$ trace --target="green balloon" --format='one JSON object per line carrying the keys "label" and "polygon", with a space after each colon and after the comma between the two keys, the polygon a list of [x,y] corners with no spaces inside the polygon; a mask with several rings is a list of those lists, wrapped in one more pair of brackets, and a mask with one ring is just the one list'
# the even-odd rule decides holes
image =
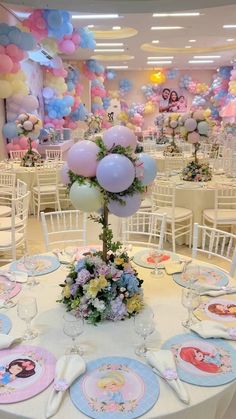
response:
{"label": "green balloon", "polygon": [[103,205],[103,197],[100,191],[97,187],[93,186],[92,186],[87,182],[81,185],[77,182],[74,182],[70,190],[70,199],[72,203],[75,208],[85,212],[90,212],[99,210]]}

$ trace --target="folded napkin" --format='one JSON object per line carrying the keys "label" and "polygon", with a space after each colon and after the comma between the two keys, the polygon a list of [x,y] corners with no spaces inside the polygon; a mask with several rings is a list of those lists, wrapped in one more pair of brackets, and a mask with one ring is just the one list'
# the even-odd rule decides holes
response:
{"label": "folded napkin", "polygon": [[200,295],[207,295],[215,297],[223,295],[228,294],[236,293],[236,286],[223,286],[221,287],[212,285],[208,285],[204,284],[204,285],[197,286],[197,290],[199,291]]}
{"label": "folded napkin", "polygon": [[72,355],[64,355],[57,361],[55,373],[55,377],[52,390],[47,404],[46,411],[45,415],[47,419],[55,415],[60,407],[62,400],[66,390],[70,387],[74,380],[84,373],[86,369],[86,365],[84,360],[77,353]]}
{"label": "folded napkin", "polygon": [[174,357],[170,350],[161,350],[153,352],[149,350],[146,355],[147,362],[153,367],[153,371],[163,378],[176,393],[180,400],[189,405],[190,399],[188,394],[183,384],[178,377]]}
{"label": "folded napkin", "polygon": [[75,260],[75,256],[78,249],[75,247],[67,247],[63,250],[59,249],[54,249],[53,252],[57,257],[60,263],[63,264],[70,264]]}
{"label": "folded napkin", "polygon": [[185,265],[185,263],[184,262],[174,261],[167,261],[162,263],[165,269],[167,274],[170,275],[177,273],[179,273],[183,272]]}
{"label": "folded napkin", "polygon": [[12,345],[18,343],[20,343],[22,339],[19,336],[18,338],[12,337],[8,335],[2,334],[0,334],[0,350],[9,348]]}
{"label": "folded napkin", "polygon": [[0,270],[0,276],[4,276],[11,281],[15,281],[21,283],[27,282],[28,274],[26,272],[20,271],[12,271],[12,272]]}
{"label": "folded napkin", "polygon": [[236,340],[236,328],[230,327],[229,328],[215,321],[205,320],[190,326],[190,329],[199,335],[204,338],[220,338],[232,340]]}

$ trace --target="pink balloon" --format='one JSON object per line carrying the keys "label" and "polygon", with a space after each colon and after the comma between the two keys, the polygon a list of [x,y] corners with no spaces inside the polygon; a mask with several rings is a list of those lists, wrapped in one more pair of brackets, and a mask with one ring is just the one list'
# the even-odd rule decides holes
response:
{"label": "pink balloon", "polygon": [[66,162],[62,167],[60,172],[60,176],[61,182],[65,185],[69,184],[70,183],[70,179],[68,174],[69,168]]}
{"label": "pink balloon", "polygon": [[78,33],[73,33],[71,38],[74,44],[80,44],[81,39]]}
{"label": "pink balloon", "polygon": [[15,45],[13,44],[9,44],[6,48],[7,55],[14,61],[21,61],[24,57],[24,52],[19,48]]}
{"label": "pink balloon", "polygon": [[38,142],[34,140],[33,142],[32,140],[32,148],[36,150],[37,150],[38,146]]}
{"label": "pink balloon", "polygon": [[19,63],[17,62],[13,62],[13,66],[11,72],[13,73],[17,73],[20,69],[21,67]]}
{"label": "pink balloon", "polygon": [[122,126],[115,126],[111,128],[104,132],[103,141],[107,148],[110,149],[115,145],[120,145],[124,147],[131,147],[133,151],[135,150],[137,143],[136,137],[133,131],[126,127]]}
{"label": "pink balloon", "polygon": [[15,150],[16,151],[21,149],[20,145],[18,144],[13,144],[13,150]]}
{"label": "pink balloon", "polygon": [[190,132],[194,131],[197,127],[197,123],[195,119],[191,118],[187,118],[189,119],[186,119],[185,124],[184,124],[187,131]]}
{"label": "pink balloon", "polygon": [[188,134],[188,142],[192,144],[195,144],[199,142],[200,141],[200,137],[199,133],[195,132],[192,132]]}
{"label": "pink balloon", "polygon": [[87,177],[93,177],[96,175],[96,171],[98,163],[97,159],[97,155],[99,151],[99,147],[93,142],[88,140],[84,140],[80,142],[75,144],[71,148],[68,153],[67,160],[68,166],[70,170],[79,175]]}
{"label": "pink balloon", "polygon": [[28,143],[28,139],[25,137],[21,137],[19,141],[19,144],[21,148],[21,149],[25,150],[23,149],[28,149],[29,144]]}
{"label": "pink balloon", "polygon": [[13,62],[11,58],[8,55],[4,54],[0,54],[0,73],[10,73],[12,70],[13,66]]}
{"label": "pink balloon", "polygon": [[66,54],[72,54],[75,50],[75,43],[74,45],[73,41],[69,40],[65,40],[60,43],[60,48],[61,52],[65,53]]}
{"label": "pink balloon", "polygon": [[5,47],[2,45],[0,45],[0,54],[5,54]]}
{"label": "pink balloon", "polygon": [[13,143],[8,143],[6,146],[7,151],[12,151],[13,149]]}
{"label": "pink balloon", "polygon": [[19,138],[17,137],[18,138],[14,138],[12,141],[14,145],[19,144]]}

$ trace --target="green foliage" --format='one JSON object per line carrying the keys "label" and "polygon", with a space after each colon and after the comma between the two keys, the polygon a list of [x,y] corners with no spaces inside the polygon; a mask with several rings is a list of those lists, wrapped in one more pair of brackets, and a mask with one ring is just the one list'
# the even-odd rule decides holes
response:
{"label": "green foliage", "polygon": [[117,242],[113,242],[113,238],[114,238],[112,230],[110,227],[110,224],[106,225],[105,219],[104,215],[99,216],[91,215],[88,217],[93,221],[99,224],[101,224],[102,228],[102,231],[100,235],[99,234],[99,238],[102,242],[106,242],[107,246],[107,251],[111,251],[114,253],[122,247],[122,243],[118,241]]}

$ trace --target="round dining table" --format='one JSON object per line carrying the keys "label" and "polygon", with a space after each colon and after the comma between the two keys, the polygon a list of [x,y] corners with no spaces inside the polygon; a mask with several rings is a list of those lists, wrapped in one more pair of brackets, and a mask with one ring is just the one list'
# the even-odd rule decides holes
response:
{"label": "round dining table", "polygon": [[[176,395],[163,379],[158,378],[160,386],[160,394],[155,406],[141,417],[147,419],[197,419],[201,418],[212,419],[234,419],[229,416],[224,416],[231,402],[236,391],[236,379],[227,384],[209,387],[200,386],[183,383],[190,396],[190,404],[186,405],[178,399]],[[38,337],[26,344],[42,347],[51,352],[57,359],[64,355],[67,347],[71,344],[70,338],[63,333],[63,315],[65,311],[65,306],[57,301],[60,297],[62,291],[58,284],[63,283],[68,269],[67,265],[61,265],[56,271],[37,277],[39,284],[29,290],[25,284],[15,300],[24,293],[31,293],[36,297],[38,306],[38,314],[33,321],[33,326],[38,332]],[[186,319],[188,313],[181,303],[181,286],[174,282],[172,276],[165,273],[161,278],[155,279],[151,274],[151,270],[138,266],[132,262],[139,273],[139,277],[144,280],[143,286],[145,302],[155,313],[156,330],[148,340],[148,346],[152,351],[159,350],[165,341],[176,335],[188,333],[182,325],[182,321]],[[135,349],[141,338],[134,331],[134,318],[123,321],[114,322],[105,321],[97,326],[85,324],[83,334],[78,338],[78,342],[84,351],[83,357],[86,362],[109,356],[122,356],[139,360],[147,365],[144,358],[139,358],[135,353]],[[45,419],[45,408],[52,388],[51,384],[46,390],[27,400],[16,403],[0,405],[0,419]],[[67,391],[59,410],[55,415],[55,419],[82,419],[87,417],[74,406]],[[10,334],[14,336],[22,336],[26,324],[17,316],[17,306],[5,311],[12,321],[12,329]],[[132,254],[136,253],[141,248],[133,248]],[[236,350],[236,342],[229,342]],[[230,283],[236,282],[231,279]]]}

